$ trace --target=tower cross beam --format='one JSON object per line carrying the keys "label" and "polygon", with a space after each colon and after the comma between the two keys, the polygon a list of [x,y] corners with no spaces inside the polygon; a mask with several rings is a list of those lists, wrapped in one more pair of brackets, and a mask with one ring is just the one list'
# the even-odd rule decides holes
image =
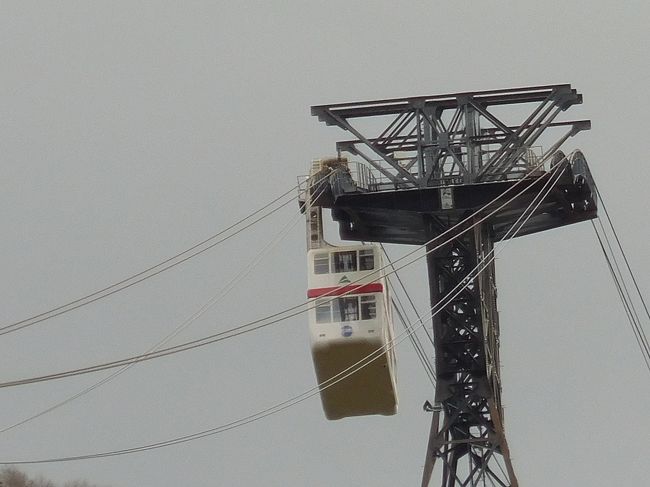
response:
{"label": "tower cross beam", "polygon": [[[515,168],[524,167],[517,172],[522,176],[530,162],[529,151],[546,129],[573,122],[554,122],[561,112],[582,101],[582,96],[568,85],[544,86],[403,98],[342,104],[312,106],[312,113],[330,125],[335,125],[353,134],[357,138],[339,143],[338,149],[356,154],[363,145],[370,150],[376,167],[381,167],[380,176],[393,185],[398,184],[404,188],[431,187],[450,184],[492,181],[511,177]],[[509,105],[533,105],[533,110],[525,120],[512,124],[496,116],[490,107]],[[383,126],[378,136],[369,135],[362,125],[369,122]]]}

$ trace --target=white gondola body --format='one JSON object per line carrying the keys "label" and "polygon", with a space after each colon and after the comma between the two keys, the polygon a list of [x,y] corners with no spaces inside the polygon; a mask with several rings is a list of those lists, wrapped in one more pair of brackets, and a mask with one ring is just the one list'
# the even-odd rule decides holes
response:
{"label": "white gondola body", "polygon": [[[383,266],[382,253],[377,245],[356,245],[341,247],[326,247],[309,250],[308,255],[308,296],[310,300],[309,318],[312,355],[318,382],[321,386],[321,399],[326,418],[333,419],[364,415],[392,415],[396,413],[398,401],[395,380],[395,358],[392,346],[393,333],[388,290],[383,272],[379,271]],[[328,381],[356,364],[372,355],[375,359],[347,377],[327,387]]]}

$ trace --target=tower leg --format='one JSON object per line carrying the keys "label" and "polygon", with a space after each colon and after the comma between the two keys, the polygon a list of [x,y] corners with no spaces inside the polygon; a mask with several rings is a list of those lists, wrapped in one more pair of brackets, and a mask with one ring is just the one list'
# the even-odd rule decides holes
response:
{"label": "tower leg", "polygon": [[[433,329],[436,357],[436,371],[437,379],[435,395],[436,410],[434,410],[422,486],[428,485],[435,462],[442,465],[442,487],[490,485],[517,487],[517,481],[512,468],[508,448],[503,429],[503,414],[500,399],[499,354],[499,335],[494,264],[486,264],[478,278],[473,271],[477,263],[489,261],[493,245],[487,226],[477,225],[475,229],[457,237],[440,249],[427,248],[431,251],[427,257],[431,304],[438,311],[433,318]],[[429,233],[432,237],[441,233],[447,228],[439,219],[431,218]],[[444,299],[447,294],[454,294],[469,281],[467,287],[451,300]]]}

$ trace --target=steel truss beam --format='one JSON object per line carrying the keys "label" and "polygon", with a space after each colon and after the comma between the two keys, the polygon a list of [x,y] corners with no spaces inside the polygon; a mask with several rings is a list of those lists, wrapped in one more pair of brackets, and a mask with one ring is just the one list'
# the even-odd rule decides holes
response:
{"label": "steel truss beam", "polygon": [[[474,230],[456,238],[444,247],[436,250],[430,249],[427,260],[429,274],[431,303],[436,312],[433,317],[437,380],[435,395],[436,407],[433,415],[422,485],[427,487],[436,461],[442,462],[442,487],[485,485],[517,486],[503,429],[503,411],[501,405],[501,388],[499,372],[499,331],[496,298],[494,263],[485,264],[478,278],[473,270],[477,264],[490,261],[492,242],[485,225],[478,225]],[[429,228],[430,236],[438,235],[447,228],[439,219],[431,218]],[[445,297],[468,283],[462,292],[441,307]]]}
{"label": "steel truss beam", "polygon": [[[336,125],[352,134],[357,138],[337,143],[338,149],[362,157],[382,175],[384,188],[402,189],[503,180],[523,175],[539,162],[531,149],[543,132],[550,127],[563,127],[567,130],[558,140],[562,142],[582,130],[590,128],[590,121],[555,121],[559,114],[573,105],[582,103],[582,96],[567,84],[501,90],[483,91],[317,106],[312,107],[312,113],[329,125]],[[508,124],[494,114],[493,107],[512,104],[532,106],[530,114],[515,125]],[[368,137],[358,125],[363,119],[371,119],[385,127],[377,137]],[[549,154],[558,149],[555,145]]]}

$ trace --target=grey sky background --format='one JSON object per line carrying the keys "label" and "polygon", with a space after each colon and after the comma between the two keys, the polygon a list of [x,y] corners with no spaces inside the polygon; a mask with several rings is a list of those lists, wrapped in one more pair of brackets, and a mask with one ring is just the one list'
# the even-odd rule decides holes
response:
{"label": "grey sky background", "polygon": [[[0,205],[1,325],[17,321],[112,283],[175,254],[223,228],[292,187],[311,159],[334,154],[334,143],[346,135],[310,117],[310,104],[568,82],[584,95],[584,105],[571,110],[570,118],[592,118],[593,129],[567,142],[565,149],[583,148],[644,292],[650,291],[647,223],[649,39],[647,2],[466,2],[9,2],[0,2],[0,135],[2,142]],[[522,486],[645,485],[648,481],[650,379],[588,223],[514,240],[500,256],[497,263],[506,428],[516,472]],[[253,424],[192,443],[145,453],[100,460],[26,467],[27,472],[62,481],[80,477],[114,487],[197,485],[306,486],[419,485],[430,418],[421,408],[433,391],[407,343],[398,348],[399,415],[326,422],[317,398]],[[38,459],[126,448],[199,431],[250,414],[315,386],[305,316],[201,350],[138,365],[111,383],[65,407],[0,436],[0,461]],[[140,353],[162,338],[215,294],[290,220],[299,217],[295,204],[278,215],[183,266],[98,303],[0,339],[0,377],[4,380],[67,369]],[[302,302],[306,292],[304,221],[299,219],[287,236],[229,296],[176,339],[175,343],[212,333]],[[69,396],[103,376],[86,377],[0,391],[0,430]],[[403,275],[421,310],[428,306],[423,263]]]}

